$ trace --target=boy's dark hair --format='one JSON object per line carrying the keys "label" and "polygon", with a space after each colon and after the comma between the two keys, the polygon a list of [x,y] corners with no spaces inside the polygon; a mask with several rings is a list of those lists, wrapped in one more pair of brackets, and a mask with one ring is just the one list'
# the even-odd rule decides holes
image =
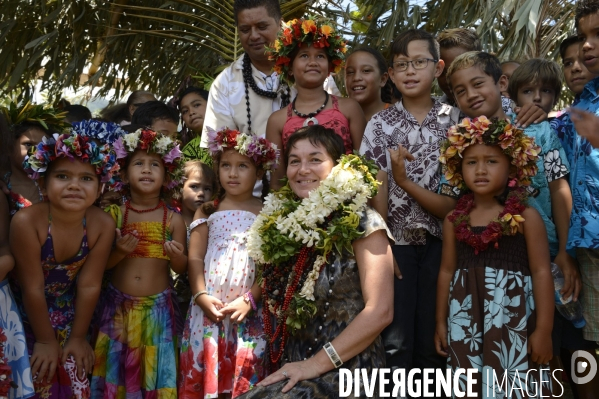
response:
{"label": "boy's dark hair", "polygon": [[483,51],[482,43],[475,31],[464,28],[453,28],[451,29],[445,29],[438,34],[436,39],[441,49],[448,49],[458,47],[464,48],[467,51]]}
{"label": "boy's dark hair", "polygon": [[575,13],[575,27],[578,29],[580,19],[586,16],[591,14],[595,14],[599,13],[599,0],[581,0],[577,2]]}
{"label": "boy's dark hair", "polygon": [[160,101],[148,101],[137,108],[132,118],[131,123],[141,125],[148,127],[152,125],[157,120],[168,120],[178,124],[179,122],[179,113],[175,108],[171,107]]}
{"label": "boy's dark hair", "polygon": [[104,108],[101,112],[100,110],[100,115],[102,120],[107,122],[111,122],[119,124],[123,121],[130,121],[129,114],[128,105],[125,103],[120,103]]}
{"label": "boy's dark hair", "polygon": [[138,124],[129,124],[121,126],[121,129],[128,133],[134,133],[138,130],[147,128],[147,126]]}
{"label": "boy's dark hair", "polygon": [[495,55],[480,51],[472,51],[459,55],[451,64],[448,69],[446,77],[450,88],[452,87],[451,76],[457,71],[475,66],[479,67],[484,73],[492,77],[495,83],[497,83],[503,74],[500,61]]}
{"label": "boy's dark hair", "polygon": [[[381,52],[375,48],[366,46],[361,46],[363,47],[359,47],[353,51],[351,53],[346,59],[353,54],[359,52],[365,52],[371,55],[375,58],[381,76],[388,72],[388,66],[387,62]],[[391,93],[393,89],[391,79],[387,79],[385,86],[381,90],[381,100],[386,103],[392,103]]]}
{"label": "boy's dark hair", "polygon": [[208,91],[205,90],[201,88],[194,86],[189,86],[178,95],[178,100],[177,98],[176,104],[180,111],[180,104],[182,99],[189,94],[194,93],[198,94],[202,98],[207,101],[209,95]]}
{"label": "boy's dark hair", "polygon": [[266,10],[269,16],[273,18],[277,22],[282,19],[282,15],[279,0],[235,0],[233,7],[234,19],[236,26],[238,23],[238,14],[242,11],[259,7],[265,7]]}
{"label": "boy's dark hair", "polygon": [[570,46],[579,44],[579,40],[577,35],[572,35],[570,36],[569,36],[561,42],[559,49],[559,53],[563,63],[563,61],[565,57],[566,52]]}
{"label": "boy's dark hair", "polygon": [[515,64],[522,65],[522,62],[518,61],[519,60],[509,59],[511,60],[507,60],[500,63],[501,66],[508,64]]}
{"label": "boy's dark hair", "polygon": [[286,145],[284,156],[286,163],[291,150],[298,141],[307,139],[313,145],[319,145],[323,147],[331,157],[336,165],[341,156],[346,153],[343,140],[333,129],[326,128],[320,125],[312,125],[298,129],[295,133],[291,135]]}
{"label": "boy's dark hair", "polygon": [[527,61],[520,65],[514,72],[509,80],[508,91],[510,98],[516,101],[519,88],[526,84],[533,84],[538,83],[550,86],[554,91],[555,95],[554,102],[558,100],[562,89],[562,73],[560,67],[553,61],[539,58],[535,58]]}
{"label": "boy's dark hair", "polygon": [[391,47],[391,65],[395,56],[402,55],[409,56],[407,48],[410,42],[418,40],[422,40],[428,42],[429,51],[433,58],[438,61],[440,57],[439,43],[435,39],[430,33],[420,29],[408,29],[395,38]]}
{"label": "boy's dark hair", "polygon": [[66,122],[71,123],[80,122],[80,121],[92,119],[92,115],[90,110],[86,107],[78,104],[68,105],[64,109],[67,113],[65,118]]}

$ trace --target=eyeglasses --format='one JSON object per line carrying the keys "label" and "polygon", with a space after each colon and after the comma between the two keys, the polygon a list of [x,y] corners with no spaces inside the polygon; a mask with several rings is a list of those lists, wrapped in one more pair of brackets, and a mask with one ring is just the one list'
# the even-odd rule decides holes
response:
{"label": "eyeglasses", "polygon": [[438,60],[426,58],[423,58],[410,61],[397,61],[393,63],[394,69],[400,72],[405,72],[408,68],[409,64],[411,64],[415,70],[421,70],[427,67],[429,61],[434,63],[438,62]]}

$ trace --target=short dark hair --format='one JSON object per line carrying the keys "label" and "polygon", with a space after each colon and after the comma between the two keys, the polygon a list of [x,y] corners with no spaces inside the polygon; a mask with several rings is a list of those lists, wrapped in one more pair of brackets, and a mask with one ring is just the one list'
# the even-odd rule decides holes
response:
{"label": "short dark hair", "polygon": [[[388,64],[381,52],[375,48],[366,46],[361,46],[351,52],[346,58],[346,60],[350,58],[354,53],[361,52],[365,52],[371,55],[375,58],[381,76],[388,72]],[[383,102],[388,103],[392,102],[391,96],[392,90],[391,84],[392,85],[391,79],[387,79],[385,86],[381,90],[381,98]]]}
{"label": "short dark hair", "polygon": [[527,61],[520,65],[514,72],[509,80],[508,86],[507,90],[511,99],[517,100],[518,89],[524,85],[530,83],[538,83],[549,86],[555,91],[555,102],[559,99],[562,87],[562,73],[560,67],[553,61],[539,58],[535,58]]}
{"label": "short dark hair", "polygon": [[565,57],[566,52],[570,46],[579,44],[579,40],[577,35],[571,35],[562,41],[559,47],[559,53],[562,60],[563,61]]}
{"label": "short dark hair", "polygon": [[194,93],[198,94],[200,96],[205,100],[208,101],[209,92],[201,88],[194,86],[189,86],[178,95],[178,100],[177,98],[176,104],[180,111],[180,104],[182,99],[189,94]]}
{"label": "short dark hair", "polygon": [[285,147],[284,155],[286,163],[291,150],[295,145],[299,141],[307,139],[313,145],[318,145],[323,146],[336,164],[341,156],[346,153],[343,140],[333,129],[326,128],[320,125],[311,125],[299,129],[291,135]]}
{"label": "short dark hair", "polygon": [[119,103],[114,105],[107,107],[100,111],[101,118],[103,121],[116,123],[119,124],[123,121],[130,121],[130,117],[127,103]]}
{"label": "short dark hair", "polygon": [[436,39],[441,49],[449,49],[457,47],[463,48],[467,51],[481,51],[483,50],[480,38],[475,31],[465,28],[453,28],[449,29],[445,29],[438,34]]}
{"label": "short dark hair", "polygon": [[451,89],[452,86],[451,76],[457,71],[475,66],[479,67],[484,73],[492,77],[495,83],[497,83],[503,74],[500,61],[496,56],[486,52],[478,51],[470,51],[462,54],[455,59],[449,67],[447,73],[446,78]]}
{"label": "short dark hair", "polygon": [[575,27],[578,29],[580,19],[586,16],[591,14],[595,14],[599,13],[599,0],[578,0],[575,11]]}
{"label": "short dark hair", "polygon": [[63,110],[67,112],[65,119],[66,122],[71,123],[80,122],[80,121],[92,119],[92,115],[90,109],[82,105],[76,104],[72,105],[68,105]]}
{"label": "short dark hair", "polygon": [[409,56],[407,48],[410,42],[418,40],[422,40],[428,43],[429,52],[435,60],[439,60],[440,56],[439,44],[435,39],[433,35],[421,29],[408,29],[397,36],[393,42],[391,48],[391,64],[394,56],[401,55]]}
{"label": "short dark hair", "polygon": [[132,118],[131,123],[141,125],[148,127],[152,125],[156,120],[168,120],[178,124],[179,122],[179,113],[175,108],[171,107],[160,101],[149,101],[139,106],[136,110]]}
{"label": "short dark hair", "polygon": [[236,25],[238,24],[238,14],[242,11],[249,9],[260,7],[265,7],[266,10],[269,16],[273,18],[277,22],[282,19],[282,15],[279,0],[235,0],[233,7],[234,16],[234,20]]}

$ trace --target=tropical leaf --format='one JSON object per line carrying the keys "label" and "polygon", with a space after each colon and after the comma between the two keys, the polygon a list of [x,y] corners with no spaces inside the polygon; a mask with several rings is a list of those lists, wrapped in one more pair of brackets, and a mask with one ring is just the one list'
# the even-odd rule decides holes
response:
{"label": "tropical leaf", "polygon": [[[0,11],[0,92],[20,98],[28,97],[36,80],[41,79],[43,88],[49,90],[49,98],[56,99],[67,86],[75,89],[83,85],[100,88],[99,95],[104,96],[113,88],[118,99],[125,91],[141,88],[150,90],[165,98],[189,75],[207,77],[208,82],[225,66],[242,54],[233,18],[233,0],[3,0]],[[406,28],[419,27],[436,34],[443,29],[453,27],[468,27],[476,30],[483,42],[485,50],[495,52],[503,60],[536,57],[557,58],[559,43],[572,31],[575,2],[568,0],[457,0],[453,1],[431,0],[322,0],[317,2],[305,0],[280,0],[285,20],[308,12],[334,18],[351,46],[370,45],[382,49],[384,54],[395,37]]]}

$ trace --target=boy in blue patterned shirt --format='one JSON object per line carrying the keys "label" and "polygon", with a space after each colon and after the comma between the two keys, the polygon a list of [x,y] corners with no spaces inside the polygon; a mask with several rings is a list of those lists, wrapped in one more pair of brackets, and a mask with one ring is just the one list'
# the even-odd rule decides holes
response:
{"label": "boy in blue patterned shirt", "polygon": [[[581,299],[587,324],[582,331],[586,340],[599,341],[599,149],[598,118],[599,112],[599,78],[594,78],[584,88],[575,107],[562,118],[562,124],[559,132],[565,152],[572,168],[569,179],[572,192],[573,204],[567,248],[575,252],[579,264],[584,294]],[[581,58],[590,73],[599,74],[599,0],[582,0],[576,6],[575,24],[580,42]]]}

